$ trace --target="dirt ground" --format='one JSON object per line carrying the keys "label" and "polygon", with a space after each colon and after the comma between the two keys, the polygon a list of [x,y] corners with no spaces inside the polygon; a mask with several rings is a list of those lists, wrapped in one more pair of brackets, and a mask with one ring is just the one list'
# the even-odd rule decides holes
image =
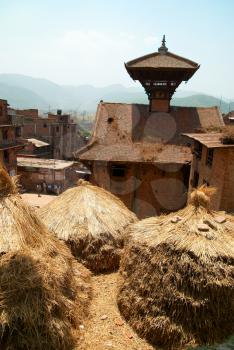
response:
{"label": "dirt ground", "polygon": [[77,350],[131,350],[151,350],[156,349],[137,336],[120,315],[116,302],[116,297],[118,282],[118,273],[114,273],[106,275],[93,276],[93,299],[91,303],[89,320],[81,327],[82,333],[82,344]]}
{"label": "dirt ground", "polygon": [[33,207],[42,207],[44,206],[51,201],[57,197],[53,195],[44,195],[42,194],[39,198],[37,194],[29,193],[23,193],[25,194],[21,194],[21,196],[24,200],[26,202]]}

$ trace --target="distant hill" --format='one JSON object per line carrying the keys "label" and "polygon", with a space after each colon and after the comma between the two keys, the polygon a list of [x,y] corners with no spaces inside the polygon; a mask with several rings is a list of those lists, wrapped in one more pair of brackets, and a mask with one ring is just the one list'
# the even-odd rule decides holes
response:
{"label": "distant hill", "polygon": [[[0,98],[7,99],[11,106],[17,108],[36,108],[44,110],[61,108],[65,110],[77,110],[80,112],[85,110],[91,112],[95,112],[98,102],[101,100],[113,102],[134,103],[148,103],[147,97],[142,88],[134,87],[127,88],[117,84],[100,88],[94,87],[90,85],[70,86],[56,84],[48,80],[35,78],[17,74],[0,74]],[[214,97],[195,92],[184,92],[179,89],[172,101],[172,104],[178,106],[200,106],[207,107],[216,105],[220,107],[220,100]],[[234,110],[234,100],[229,104],[223,100],[221,107],[222,112],[226,113],[230,110]]]}

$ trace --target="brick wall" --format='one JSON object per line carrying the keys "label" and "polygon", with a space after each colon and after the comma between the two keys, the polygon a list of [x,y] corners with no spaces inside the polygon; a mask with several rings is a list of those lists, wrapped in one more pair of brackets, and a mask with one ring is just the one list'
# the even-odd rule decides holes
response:
{"label": "brick wall", "polygon": [[[108,190],[119,197],[125,204],[128,208],[137,214],[139,218],[143,218],[160,214],[162,212],[169,212],[177,210],[181,208],[185,205],[187,198],[187,188],[184,182],[184,167],[175,164],[159,165],[140,163],[130,163],[96,162],[94,161],[91,167],[92,175],[91,182],[99,186]],[[112,166],[118,166],[126,168],[124,177],[113,176]]]}

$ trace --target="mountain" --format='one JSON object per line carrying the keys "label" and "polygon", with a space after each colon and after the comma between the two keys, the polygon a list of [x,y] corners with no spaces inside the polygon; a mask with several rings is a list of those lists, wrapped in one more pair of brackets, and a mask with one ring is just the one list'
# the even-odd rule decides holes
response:
{"label": "mountain", "polygon": [[[147,97],[142,88],[138,87],[132,87],[128,88],[118,84],[114,84],[106,87],[98,88],[91,85],[70,86],[66,85],[59,85],[45,79],[35,78],[18,74],[0,74],[0,98],[7,99],[11,106],[17,108],[37,108],[46,111],[50,108],[51,109],[61,108],[65,110],[76,110],[80,112],[84,111],[95,112],[98,102],[101,100],[113,102],[134,103],[148,103]],[[206,107],[216,105],[221,107],[222,112],[226,113],[230,110],[234,110],[234,101],[228,103],[225,99],[220,105],[220,99],[197,92],[189,92],[178,89],[171,103],[177,106],[202,106]]]}

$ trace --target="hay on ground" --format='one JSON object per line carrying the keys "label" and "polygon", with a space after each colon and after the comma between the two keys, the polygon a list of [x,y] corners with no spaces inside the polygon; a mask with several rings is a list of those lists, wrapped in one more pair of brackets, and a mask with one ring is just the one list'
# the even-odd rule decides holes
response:
{"label": "hay on ground", "polygon": [[113,271],[119,267],[119,263],[121,252],[123,247],[125,232],[128,225],[137,220],[135,214],[128,210],[122,202],[116,197],[107,191],[101,188],[92,185],[88,182],[80,180],[77,187],[68,190],[37,212],[49,229],[54,231],[58,238],[65,241],[69,245],[74,256],[86,266],[95,272]]}
{"label": "hay on ground", "polygon": [[0,302],[0,350],[7,350],[58,350],[72,350],[79,341],[79,326],[83,321],[87,313],[90,293],[90,286],[89,282],[90,274],[84,267],[76,262],[65,245],[50,234],[34,213],[22,200],[17,192],[17,187],[5,170],[0,169]]}
{"label": "hay on ground", "polygon": [[191,346],[220,342],[234,332],[234,219],[223,213],[211,211],[209,207],[209,200],[212,190],[205,188],[201,188],[192,193],[190,202],[187,207],[177,212],[162,217],[145,219],[131,226],[129,242],[125,249],[121,266],[123,281],[121,285],[118,297],[119,309],[129,323],[141,336],[146,338],[154,344],[169,349],[178,349]]}

